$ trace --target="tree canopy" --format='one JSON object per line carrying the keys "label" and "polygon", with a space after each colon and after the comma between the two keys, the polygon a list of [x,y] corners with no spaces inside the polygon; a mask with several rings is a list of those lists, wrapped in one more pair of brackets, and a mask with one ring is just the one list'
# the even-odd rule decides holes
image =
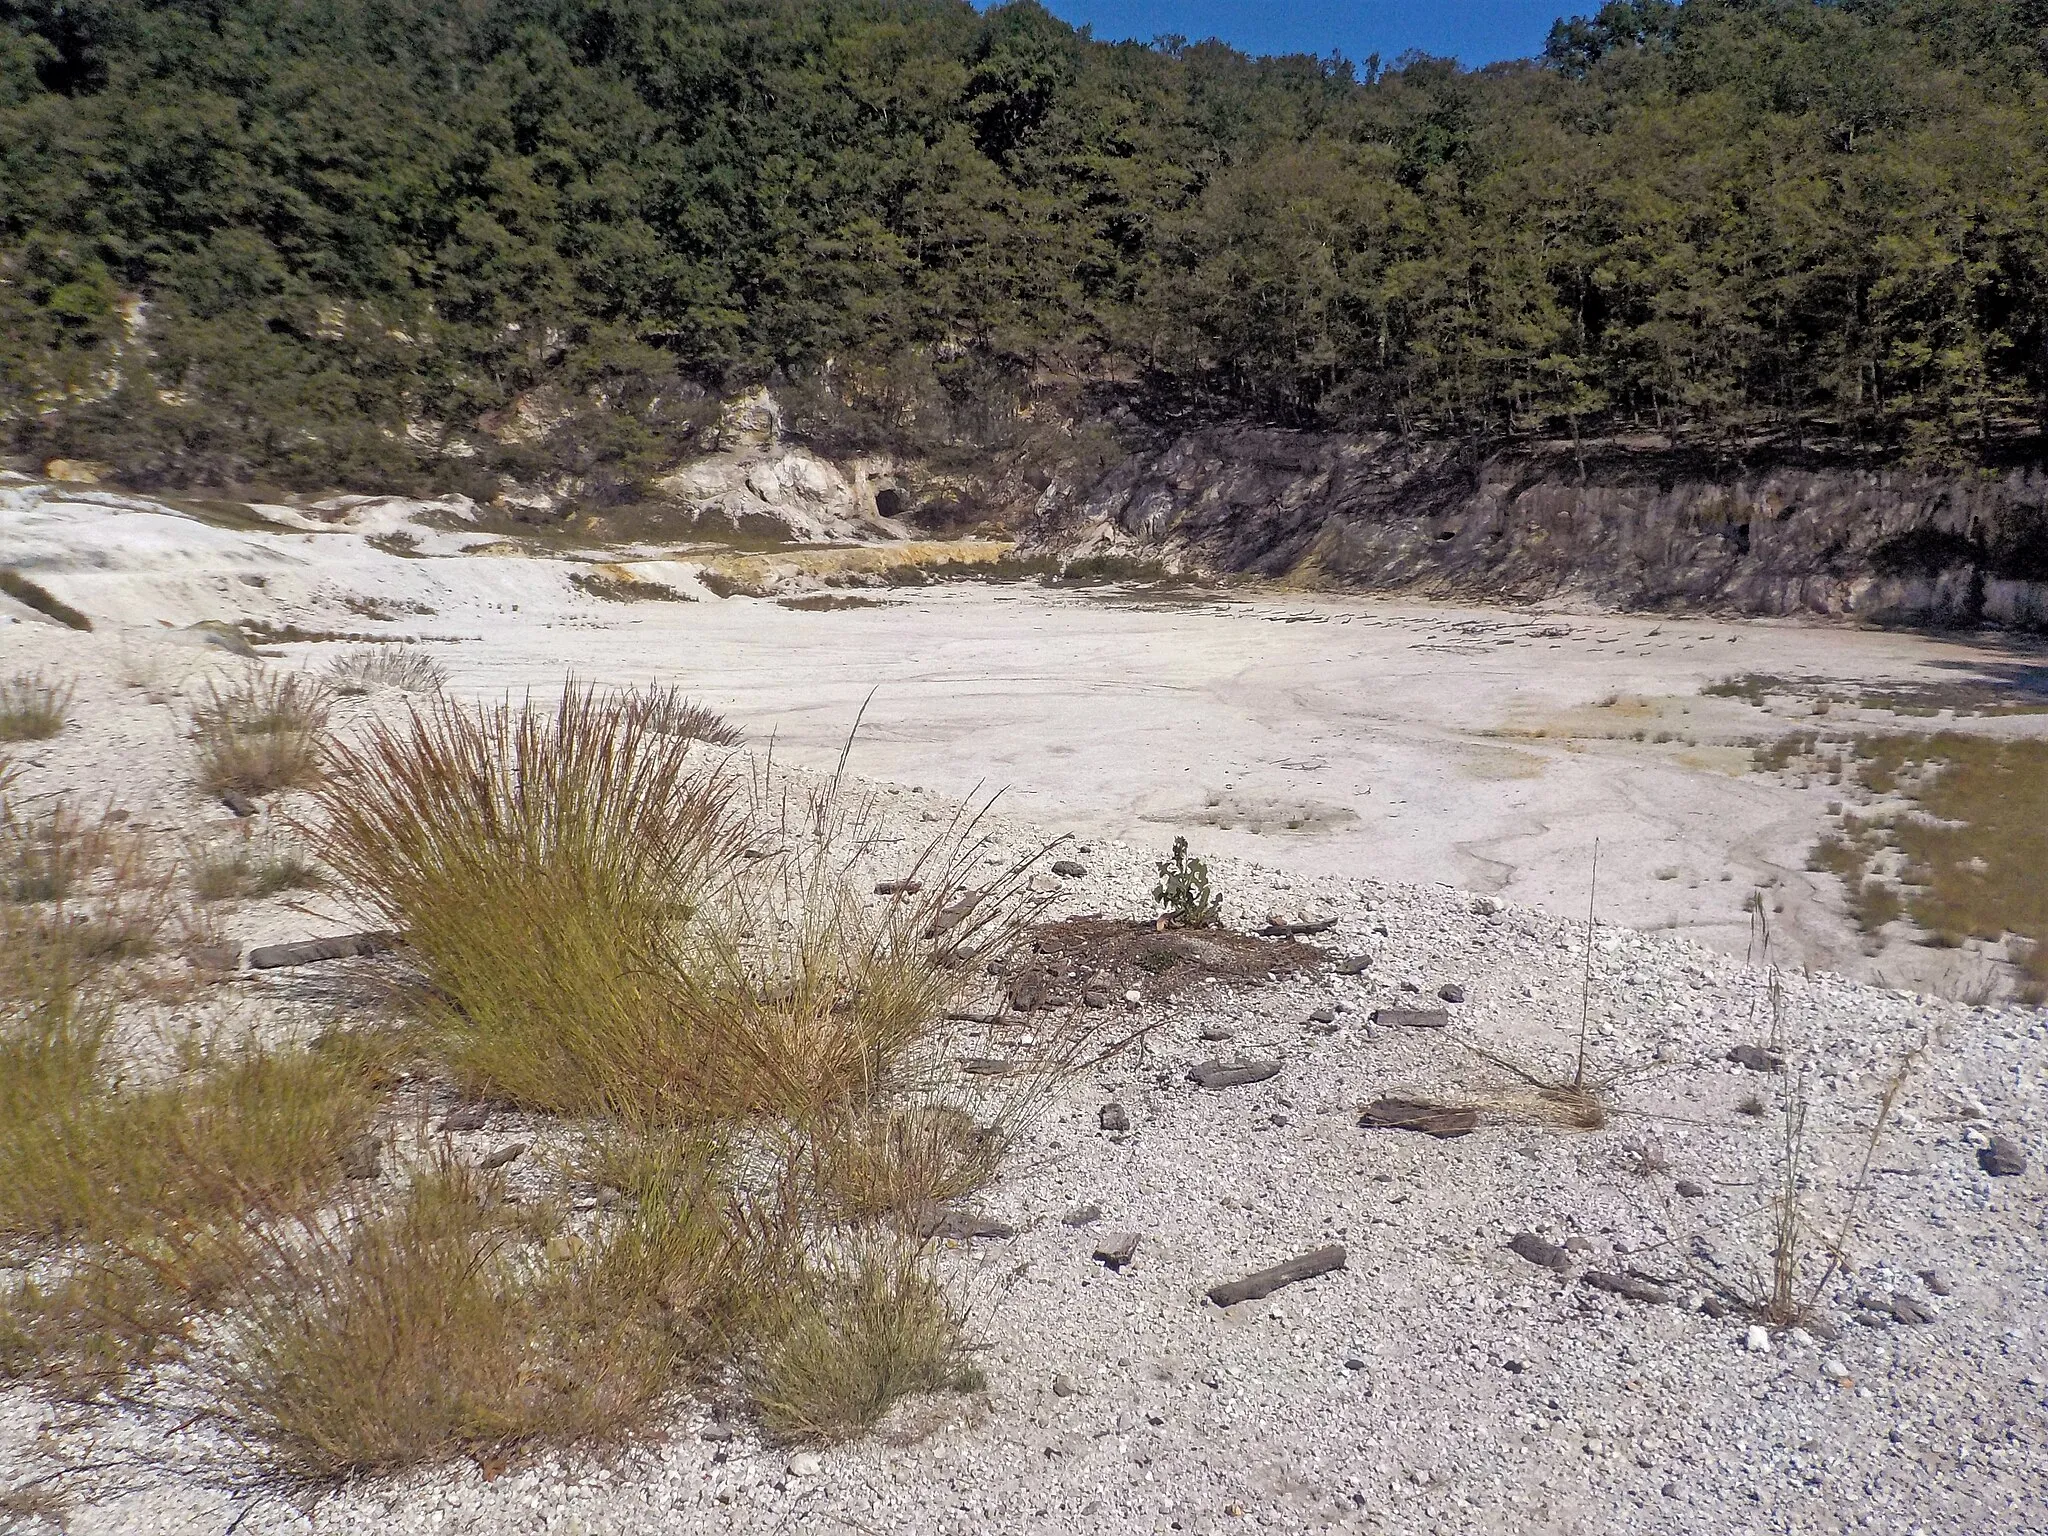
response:
{"label": "tree canopy", "polygon": [[979,12],[960,0],[9,0],[0,17],[0,419],[15,450],[96,453],[145,480],[400,484],[454,471],[555,470],[617,497],[695,442],[713,395],[772,380],[812,430],[853,446],[986,445],[1060,390],[1288,424],[1478,438],[1643,431],[1671,440],[1820,439],[1875,453],[1962,464],[2037,432],[2048,397],[2048,0],[1620,0],[1554,27],[1543,59],[1467,72],[1444,60],[1251,59],[1216,43],[1101,44],[1026,0]]}

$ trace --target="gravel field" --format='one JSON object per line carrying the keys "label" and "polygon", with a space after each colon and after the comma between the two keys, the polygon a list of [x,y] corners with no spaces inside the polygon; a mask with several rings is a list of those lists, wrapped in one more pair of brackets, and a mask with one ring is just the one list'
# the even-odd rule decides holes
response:
{"label": "gravel field", "polygon": [[[943,1267],[969,1315],[986,1391],[911,1400],[865,1441],[816,1452],[763,1443],[743,1414],[684,1401],[652,1443],[602,1459],[522,1458],[316,1491],[278,1486],[203,1422],[175,1377],[144,1385],[133,1404],[84,1409],[0,1389],[0,1488],[64,1486],[78,1536],[101,1532],[1224,1531],[1242,1528],[1408,1532],[2021,1532],[2048,1528],[2048,1269],[2041,1197],[2048,1012],[1960,1004],[1796,971],[1782,976],[1782,1067],[1761,1071],[1728,1059],[1772,1034],[1767,973],[1685,939],[1601,926],[1588,961],[1585,923],[1446,887],[1295,874],[1222,856],[1212,861],[1230,927],[1335,920],[1309,937],[1329,958],[1299,977],[1177,990],[1171,969],[1088,1016],[1101,1041],[1139,1041],[1059,1085],[980,1212],[1013,1233],[949,1243]],[[130,808],[136,827],[176,839],[227,816],[185,782],[180,702],[219,658],[191,644],[9,624],[0,638],[7,667],[61,665],[80,680],[75,726],[19,754],[27,798],[79,789]],[[1811,1279],[1840,1231],[1842,1258],[1803,1329],[1762,1330],[1738,1300],[1767,1288],[1788,1095],[1810,1103],[1804,1179]],[[1058,877],[1050,914],[1149,918],[1158,844],[1085,835],[1056,849],[1084,872]],[[282,978],[241,975],[200,1005],[281,1032],[316,1024],[349,995],[350,962]],[[233,938],[255,944],[349,927],[330,897],[254,902],[234,912]],[[1391,1095],[1478,1106],[1477,1128],[1451,1138],[1360,1125],[1363,1107]],[[1584,1016],[1588,1079],[1604,1086],[1606,1125],[1572,1129],[1505,1062],[1549,1083],[1570,1079]],[[1344,1266],[1228,1308],[1206,1299],[1213,1285],[1336,1244]],[[935,795],[881,788],[909,846],[953,809]],[[1263,1081],[1205,1089],[1188,1072],[1207,1061],[1275,1063]],[[1064,828],[997,823],[996,859],[1062,836]],[[477,1156],[534,1130],[502,1115],[458,1143]],[[1865,1170],[1877,1106],[1900,1071],[1906,1080]],[[1445,1013],[1442,1025],[1403,1026],[1372,1014],[1401,1008]],[[1098,1261],[1117,1233],[1138,1235],[1128,1264]],[[1002,1049],[963,1037],[963,1056]]]}

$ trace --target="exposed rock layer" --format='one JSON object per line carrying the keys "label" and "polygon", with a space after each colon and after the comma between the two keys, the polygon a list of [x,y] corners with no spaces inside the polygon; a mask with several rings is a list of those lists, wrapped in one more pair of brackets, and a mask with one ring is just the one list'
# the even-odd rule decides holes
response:
{"label": "exposed rock layer", "polygon": [[1629,608],[1714,608],[1759,615],[1844,614],[1884,624],[2048,626],[2048,474],[2035,467],[1976,476],[1848,467],[1747,468],[1651,450],[1577,455],[1568,446],[1476,459],[1445,446],[1259,429],[1225,428],[1192,433],[1125,460],[1085,489],[1056,487],[1039,500],[1026,542],[1063,553],[1127,552],[1191,569],[1310,577],[1349,587],[1516,600],[1577,596]]}

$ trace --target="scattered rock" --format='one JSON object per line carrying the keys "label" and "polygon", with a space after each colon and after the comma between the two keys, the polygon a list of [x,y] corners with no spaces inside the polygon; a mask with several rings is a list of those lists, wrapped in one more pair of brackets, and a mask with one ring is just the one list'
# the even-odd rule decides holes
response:
{"label": "scattered rock", "polygon": [[960,1069],[968,1075],[994,1077],[1007,1076],[1023,1064],[1004,1059],[980,1057],[962,1057],[958,1062]]}
{"label": "scattered rock", "polygon": [[1336,1015],[1333,1009],[1326,1007],[1322,1007],[1314,1010],[1309,1017],[1309,1022],[1319,1024],[1331,1024],[1335,1022]]}
{"label": "scattered rock", "polygon": [[1888,1307],[1883,1311],[1866,1308],[1855,1312],[1852,1317],[1852,1321],[1861,1326],[1873,1328],[1885,1328],[1892,1324],[1893,1320]]}
{"label": "scattered rock", "polygon": [[1895,1292],[1889,1299],[1889,1310],[1893,1319],[1899,1323],[1909,1325],[1924,1325],[1933,1323],[1937,1316],[1929,1309],[1908,1295]]}
{"label": "scattered rock", "polygon": [[202,620],[185,627],[187,632],[195,634],[201,642],[245,659],[257,659],[258,653],[243,632],[234,625],[220,620]]}
{"label": "scattered rock", "polygon": [[1187,1074],[1189,1079],[1203,1088],[1214,1090],[1257,1083],[1271,1079],[1280,1072],[1282,1063],[1275,1060],[1236,1062],[1210,1061],[1191,1068]]}
{"label": "scattered rock", "polygon": [[1117,1232],[1107,1234],[1099,1240],[1094,1250],[1093,1257],[1113,1271],[1119,1271],[1132,1262],[1141,1239],[1141,1234],[1134,1232]]}
{"label": "scattered rock", "polygon": [[1701,1300],[1699,1307],[1700,1312],[1711,1319],[1719,1320],[1728,1316],[1730,1312],[1728,1305],[1717,1296],[1708,1295]]}
{"label": "scattered rock", "polygon": [[1354,956],[1339,960],[1332,968],[1333,974],[1344,976],[1354,976],[1362,974],[1368,970],[1372,962],[1370,956]]}
{"label": "scattered rock", "polygon": [[1978,1162],[1983,1171],[1995,1177],[2019,1176],[2026,1171],[2027,1161],[2024,1151],[2016,1142],[2002,1135],[1994,1135],[1988,1145],[1978,1151]]}
{"label": "scattered rock", "polygon": [[969,890],[939,910],[923,935],[927,938],[939,938],[949,933],[964,921],[981,901],[984,893],[979,890]]}
{"label": "scattered rock", "polygon": [[1339,920],[1336,916],[1303,910],[1281,909],[1269,913],[1263,932],[1268,936],[1289,938],[1324,932],[1334,928]]}
{"label": "scattered rock", "polygon": [[1092,1202],[1074,1207],[1062,1217],[1063,1224],[1071,1228],[1078,1228],[1092,1224],[1104,1214],[1100,1205]]}
{"label": "scattered rock", "polygon": [[1532,1264],[1549,1269],[1561,1274],[1569,1271],[1571,1262],[1570,1254],[1566,1248],[1546,1241],[1534,1233],[1525,1231],[1515,1235],[1507,1245],[1509,1250]]}
{"label": "scattered rock", "polygon": [[1449,1139],[1470,1133],[1477,1125],[1477,1113],[1474,1109],[1445,1107],[1403,1098],[1389,1097],[1376,1100],[1362,1111],[1360,1122],[1361,1128],[1417,1131],[1441,1139]]}
{"label": "scattered rock", "polygon": [[236,817],[243,819],[251,818],[258,814],[259,806],[253,799],[238,791],[230,789],[224,792],[219,797],[220,803]]}
{"label": "scattered rock", "polygon": [[1207,1042],[1227,1042],[1235,1039],[1235,1031],[1219,1024],[1212,1024],[1202,1028],[1198,1037]]}
{"label": "scattered rock", "polygon": [[478,1166],[481,1171],[493,1171],[507,1166],[525,1154],[530,1149],[527,1142],[514,1142],[493,1152],[479,1161]]}
{"label": "scattered rock", "polygon": [[1820,1362],[1820,1369],[1823,1375],[1838,1382],[1846,1382],[1850,1380],[1850,1374],[1845,1364],[1837,1357],[1825,1355]]}
{"label": "scattered rock", "polygon": [[1750,1070],[1761,1072],[1776,1072],[1782,1069],[1784,1062],[1782,1055],[1764,1047],[1747,1044],[1738,1044],[1727,1053],[1728,1060]]}
{"label": "scattered rock", "polygon": [[1442,1029],[1450,1023],[1450,1013],[1441,1009],[1419,1009],[1390,1007],[1375,1009],[1370,1017],[1373,1024],[1422,1029]]}
{"label": "scattered rock", "polygon": [[1588,1271],[1581,1277],[1588,1286],[1646,1304],[1667,1304],[1671,1298],[1661,1287],[1633,1276],[1600,1271]]}
{"label": "scattered rock", "polygon": [[1082,992],[1082,1002],[1087,1008],[1096,1009],[1108,1007],[1118,999],[1114,987],[1097,983],[1085,986]]}
{"label": "scattered rock", "polygon": [[923,1227],[926,1236],[959,1242],[967,1242],[984,1239],[1005,1240],[1016,1236],[1018,1229],[1004,1222],[978,1213],[961,1211],[946,1211],[929,1217]]}
{"label": "scattered rock", "polygon": [[1753,1353],[1769,1353],[1771,1346],[1769,1333],[1761,1324],[1751,1324],[1745,1334],[1744,1346],[1747,1351]]}
{"label": "scattered rock", "polygon": [[1078,862],[1070,859],[1063,859],[1054,862],[1050,868],[1054,875],[1069,879],[1085,878],[1087,874],[1086,868]]}
{"label": "scattered rock", "polygon": [[1936,1297],[1949,1297],[1953,1291],[1952,1282],[1943,1270],[1935,1267],[1918,1272],[1929,1292]]}
{"label": "scattered rock", "polygon": [[883,896],[910,895],[919,894],[923,889],[923,882],[913,879],[902,879],[879,882],[875,887],[875,894]]}
{"label": "scattered rock", "polygon": [[1675,1185],[1675,1191],[1681,1198],[1694,1199],[1705,1198],[1709,1193],[1708,1187],[1689,1179],[1679,1179]]}
{"label": "scattered rock", "polygon": [[1032,971],[1019,976],[1011,983],[1007,994],[1009,1005],[1013,1010],[1022,1013],[1038,1011],[1048,1006],[1051,1000],[1051,979],[1041,972]]}
{"label": "scattered rock", "polygon": [[340,1160],[344,1174],[348,1179],[364,1181],[380,1178],[382,1142],[375,1134],[364,1134],[355,1138],[342,1149]]}
{"label": "scattered rock", "polygon": [[1054,1395],[1063,1398],[1068,1398],[1078,1395],[1079,1388],[1071,1376],[1064,1373],[1054,1375],[1051,1385],[1051,1389]]}
{"label": "scattered rock", "polygon": [[822,1471],[822,1460],[816,1452],[800,1451],[791,1456],[787,1464],[788,1475],[795,1478],[815,1478]]}
{"label": "scattered rock", "polygon": [[1101,1130],[1113,1134],[1125,1134],[1131,1129],[1131,1122],[1127,1111],[1120,1103],[1112,1102],[1099,1107],[1098,1116],[1098,1125]]}
{"label": "scattered rock", "polygon": [[459,1105],[447,1113],[436,1126],[441,1133],[465,1133],[482,1130],[488,1122],[491,1110],[486,1103]]}
{"label": "scattered rock", "polygon": [[715,1422],[705,1425],[699,1432],[699,1439],[709,1443],[720,1444],[729,1442],[735,1438],[735,1431],[730,1425]]}
{"label": "scattered rock", "polygon": [[1207,1292],[1208,1299],[1221,1308],[1244,1301],[1260,1299],[1284,1287],[1345,1268],[1347,1256],[1343,1245],[1329,1245],[1235,1280],[1214,1285]]}
{"label": "scattered rock", "polygon": [[1439,988],[1438,997],[1446,1003],[1455,1004],[1462,1004],[1466,1001],[1467,995],[1465,987],[1461,984],[1449,983]]}
{"label": "scattered rock", "polygon": [[1574,1234],[1566,1238],[1563,1245],[1568,1252],[1579,1255],[1591,1253],[1593,1246],[1590,1240],[1579,1234]]}

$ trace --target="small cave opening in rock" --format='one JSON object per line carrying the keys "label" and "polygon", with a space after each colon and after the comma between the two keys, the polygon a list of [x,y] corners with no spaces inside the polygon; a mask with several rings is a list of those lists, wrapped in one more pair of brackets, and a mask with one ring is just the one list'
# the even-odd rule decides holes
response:
{"label": "small cave opening in rock", "polygon": [[879,516],[892,519],[900,516],[906,508],[906,500],[902,492],[892,487],[884,487],[876,491],[875,498],[876,510]]}

